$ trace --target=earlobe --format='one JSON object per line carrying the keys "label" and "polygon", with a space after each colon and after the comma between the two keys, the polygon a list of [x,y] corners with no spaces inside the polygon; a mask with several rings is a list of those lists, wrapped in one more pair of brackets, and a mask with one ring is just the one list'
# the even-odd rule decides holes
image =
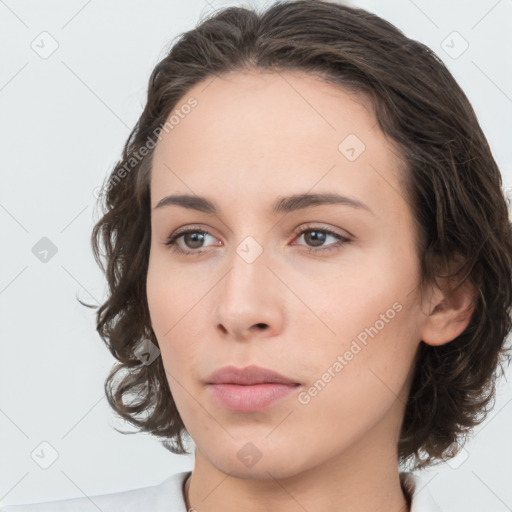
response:
{"label": "earlobe", "polygon": [[475,295],[473,286],[467,280],[464,284],[457,288],[446,292],[436,289],[433,299],[434,308],[431,307],[424,320],[421,332],[421,338],[427,345],[438,346],[448,343],[456,338],[465,330],[469,323],[475,308]]}

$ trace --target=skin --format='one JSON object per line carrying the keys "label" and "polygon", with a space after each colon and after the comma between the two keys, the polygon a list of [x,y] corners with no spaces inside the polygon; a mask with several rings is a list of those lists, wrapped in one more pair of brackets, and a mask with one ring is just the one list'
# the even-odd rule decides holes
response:
{"label": "skin", "polygon": [[[415,356],[421,340],[434,346],[449,342],[465,329],[471,314],[471,295],[462,289],[451,297],[446,290],[432,287],[422,296],[418,293],[419,263],[414,247],[415,224],[398,182],[399,157],[378,127],[374,113],[365,99],[310,75],[295,71],[272,73],[251,70],[208,79],[192,88],[176,107],[194,96],[199,104],[167,133],[163,133],[155,149],[151,180],[152,236],[147,283],[148,305],[171,392],[184,423],[197,448],[189,493],[191,505],[199,511],[407,511],[407,507],[400,485],[396,449]],[[232,412],[215,402],[203,381],[215,370],[226,365],[242,367],[253,364],[269,368],[302,383],[298,390],[258,412]],[[336,192],[364,202],[372,212],[345,205],[321,205],[288,213],[271,214],[270,207],[276,198],[305,192]],[[395,304],[402,307],[338,372],[332,372],[333,363],[348,350],[358,334],[373,325]],[[205,196],[217,203],[219,213],[214,215],[177,206],[154,208],[164,196],[181,193]],[[165,244],[170,235],[187,225],[208,231],[202,243],[183,236],[175,242],[181,249],[203,253],[189,256],[177,254]],[[351,162],[337,148],[348,134],[356,134],[367,148]],[[264,251],[251,264],[238,254],[236,248],[250,235]],[[307,403],[299,403],[299,392],[306,392],[331,366],[331,381]],[[351,240],[336,248],[337,238],[327,234],[323,243],[297,230],[328,228]],[[248,442],[262,457],[250,468],[236,455]],[[313,253],[318,246],[335,248],[323,253]]]}

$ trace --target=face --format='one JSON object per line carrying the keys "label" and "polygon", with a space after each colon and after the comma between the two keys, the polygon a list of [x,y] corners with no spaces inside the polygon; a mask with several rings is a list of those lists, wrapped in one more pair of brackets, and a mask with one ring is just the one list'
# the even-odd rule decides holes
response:
{"label": "face", "polygon": [[[158,340],[170,389],[181,417],[196,446],[196,457],[221,471],[246,478],[282,478],[326,464],[340,464],[375,457],[376,450],[394,457],[414,358],[421,336],[422,311],[416,291],[420,266],[414,249],[415,225],[399,184],[399,159],[380,130],[370,104],[339,87],[302,73],[289,71],[278,74],[251,71],[206,80],[189,91],[176,108],[193,98],[198,102],[163,134],[155,149],[151,181],[152,226],[147,295],[153,329]],[[214,371],[229,364],[238,368],[254,365],[278,372],[292,380],[295,386],[261,384],[242,391],[241,386],[213,386],[205,383]],[[158,207],[165,197],[181,195],[205,198],[215,206],[216,212],[196,210],[193,204],[170,200]],[[321,195],[315,200],[285,200],[303,194]],[[338,202],[320,200],[325,193],[344,197]],[[283,391],[279,398],[265,403],[266,395]],[[232,400],[227,404],[217,399],[222,393]]]}

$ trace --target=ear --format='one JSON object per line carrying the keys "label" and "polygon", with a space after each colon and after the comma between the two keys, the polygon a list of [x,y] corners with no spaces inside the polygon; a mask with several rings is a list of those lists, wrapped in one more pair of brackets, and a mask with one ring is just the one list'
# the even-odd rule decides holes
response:
{"label": "ear", "polygon": [[440,278],[440,287],[436,287],[431,294],[422,305],[422,309],[427,316],[424,320],[421,331],[421,338],[427,345],[437,346],[445,344],[452,341],[464,331],[468,325],[475,308],[475,304],[476,292],[473,284],[467,279],[463,285],[455,288],[453,285],[453,281],[449,282],[447,278]]}

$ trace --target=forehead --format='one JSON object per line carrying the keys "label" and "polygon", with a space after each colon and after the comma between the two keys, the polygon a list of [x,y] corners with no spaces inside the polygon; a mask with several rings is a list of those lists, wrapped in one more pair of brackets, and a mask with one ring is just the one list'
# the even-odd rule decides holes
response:
{"label": "forehead", "polygon": [[368,189],[377,183],[396,189],[386,193],[396,194],[399,159],[391,144],[379,129],[371,103],[361,94],[356,94],[312,75],[295,71],[264,72],[260,71],[244,71],[205,79],[187,92],[176,105],[171,115],[179,113],[180,107],[195,99],[195,107],[185,109],[168,133],[163,132],[154,153],[151,185],[153,206],[165,192],[198,193],[208,195],[208,188],[249,202],[282,193],[304,191],[319,187],[322,191],[335,189],[354,195],[368,195]]}

